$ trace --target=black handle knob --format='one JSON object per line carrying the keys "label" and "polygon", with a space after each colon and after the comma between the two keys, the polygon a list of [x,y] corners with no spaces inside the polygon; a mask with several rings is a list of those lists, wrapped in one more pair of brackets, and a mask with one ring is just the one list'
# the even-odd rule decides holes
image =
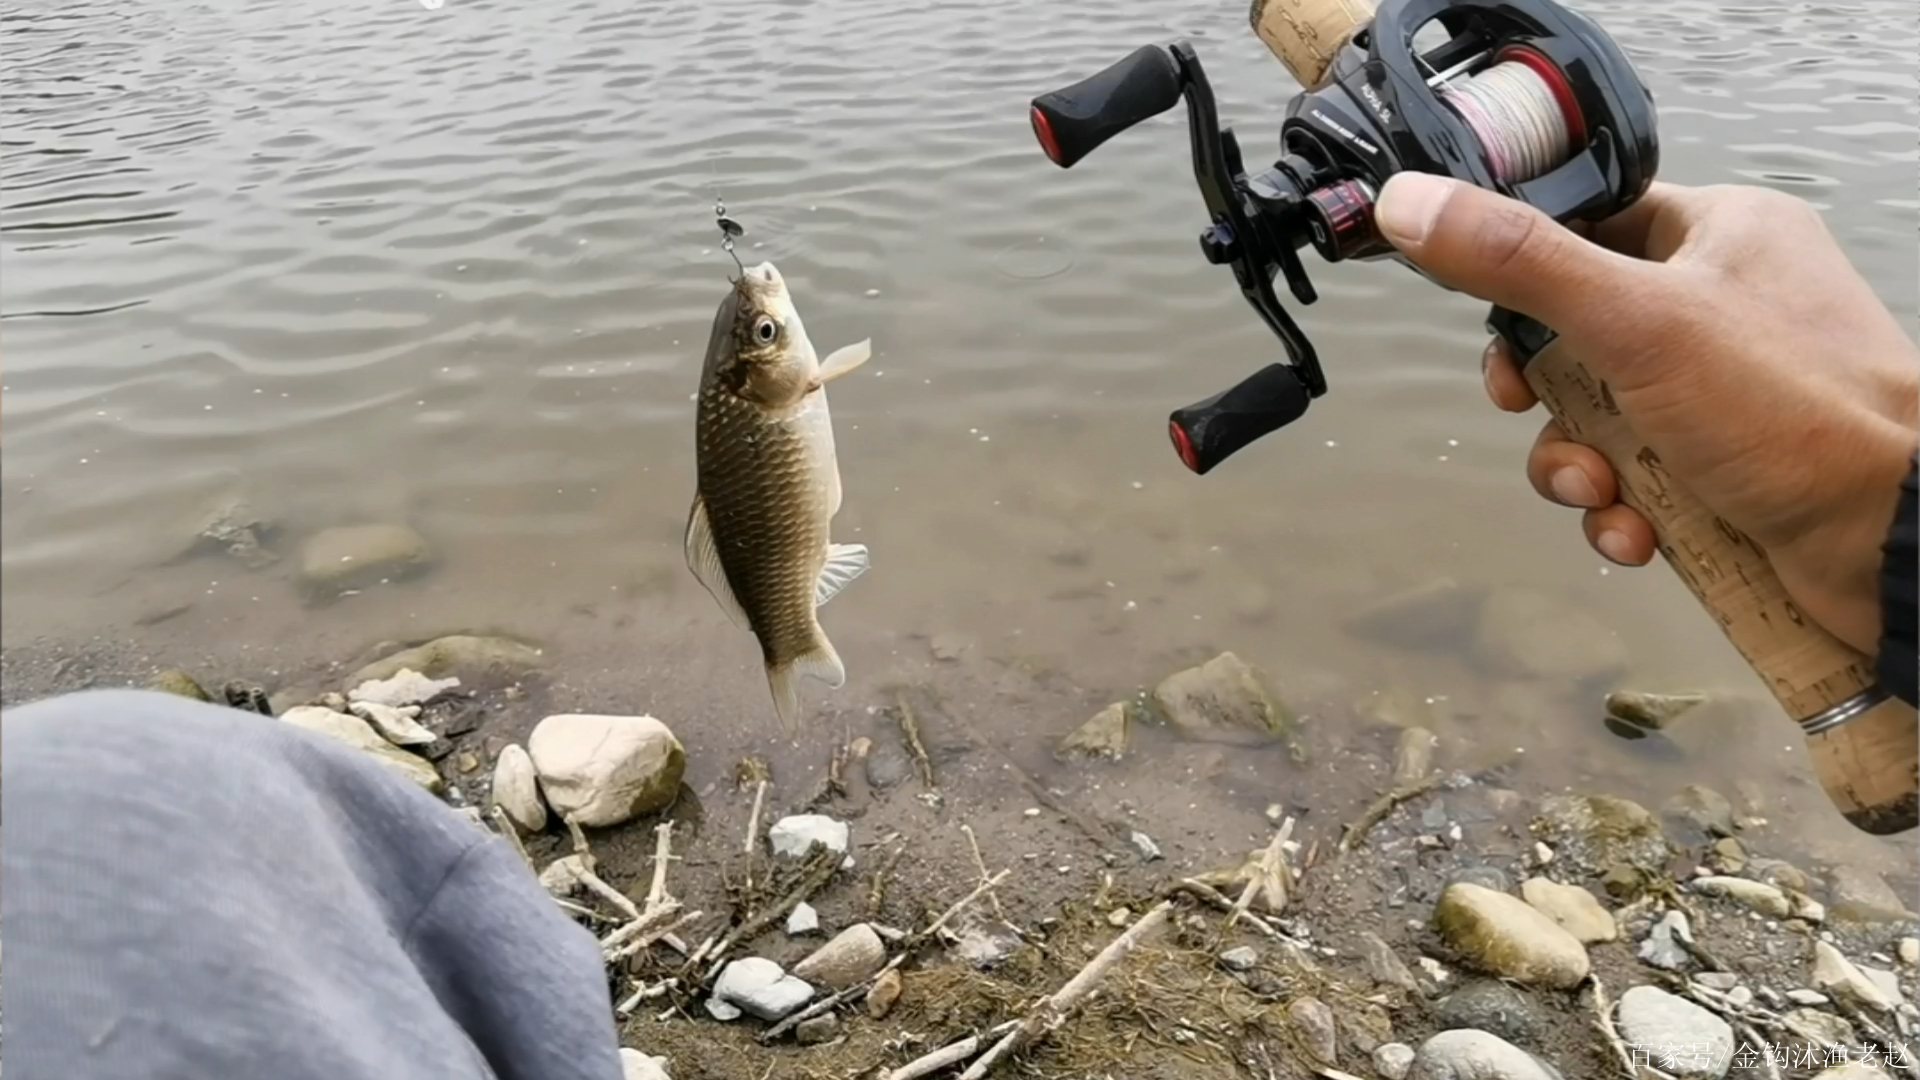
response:
{"label": "black handle knob", "polygon": [[1195,473],[1202,475],[1243,447],[1299,418],[1308,408],[1312,395],[1290,366],[1276,363],[1265,367],[1227,391],[1171,413],[1169,434],[1182,461]]}
{"label": "black handle knob", "polygon": [[1047,156],[1062,168],[1068,168],[1118,133],[1173,108],[1180,100],[1183,89],[1178,70],[1170,54],[1160,46],[1143,46],[1108,68],[1081,81],[1033,99],[1029,117],[1036,136]]}

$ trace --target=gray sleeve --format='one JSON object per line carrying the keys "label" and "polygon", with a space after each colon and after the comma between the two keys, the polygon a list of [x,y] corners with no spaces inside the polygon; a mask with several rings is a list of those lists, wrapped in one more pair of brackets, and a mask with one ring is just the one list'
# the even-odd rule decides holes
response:
{"label": "gray sleeve", "polygon": [[602,1080],[622,1075],[611,1000],[598,945],[586,930],[567,920],[505,843],[484,839],[466,851],[408,930],[405,941],[443,1007],[475,1042],[501,1080]]}

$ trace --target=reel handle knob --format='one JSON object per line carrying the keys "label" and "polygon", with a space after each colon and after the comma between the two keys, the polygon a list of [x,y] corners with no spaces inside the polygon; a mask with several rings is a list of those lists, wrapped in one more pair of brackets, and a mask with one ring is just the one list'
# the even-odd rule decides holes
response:
{"label": "reel handle knob", "polygon": [[1203,475],[1240,449],[1304,415],[1313,397],[1290,366],[1276,363],[1263,368],[1225,392],[1177,410],[1170,415],[1169,435],[1183,463],[1196,474]]}
{"label": "reel handle knob", "polygon": [[1149,45],[1139,48],[1112,65],[1088,78],[1032,99],[1029,120],[1045,154],[1059,166],[1066,169],[1121,132],[1176,106],[1184,93],[1179,72],[1171,55],[1162,47]]}

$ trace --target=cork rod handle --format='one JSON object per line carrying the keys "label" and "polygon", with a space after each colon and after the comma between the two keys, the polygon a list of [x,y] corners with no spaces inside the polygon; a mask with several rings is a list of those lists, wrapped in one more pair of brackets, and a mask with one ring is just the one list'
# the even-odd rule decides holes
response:
{"label": "cork rod handle", "polygon": [[[1805,618],[1789,598],[1765,552],[1666,473],[1659,458],[1619,412],[1605,383],[1593,375],[1564,342],[1554,340],[1525,366],[1526,379],[1570,438],[1594,449],[1609,461],[1620,480],[1621,498],[1651,523],[1662,555],[1805,734],[1811,762],[1829,798],[1848,820],[1866,832],[1885,835],[1920,825],[1920,721],[1914,708],[1888,696],[1875,696],[1872,661]],[[1318,84],[1339,48],[1373,15],[1368,0],[1253,0],[1249,21],[1258,36],[1304,87]]]}

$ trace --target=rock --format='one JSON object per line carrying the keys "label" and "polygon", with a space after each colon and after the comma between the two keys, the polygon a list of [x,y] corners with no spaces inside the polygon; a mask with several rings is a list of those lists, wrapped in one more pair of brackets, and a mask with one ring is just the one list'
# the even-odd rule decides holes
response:
{"label": "rock", "polygon": [[1724,837],[1715,841],[1710,848],[1710,862],[1724,873],[1731,874],[1739,874],[1747,867],[1747,853],[1739,841],[1730,837]]}
{"label": "rock", "polygon": [[1525,984],[1568,990],[1587,976],[1590,962],[1584,946],[1555,922],[1517,898],[1463,881],[1446,887],[1433,913],[1433,926],[1448,944],[1484,971]]}
{"label": "rock", "polygon": [[1521,894],[1526,903],[1546,915],[1584,945],[1616,940],[1618,933],[1613,917],[1587,889],[1574,885],[1557,883],[1542,877],[1535,877],[1521,884]]}
{"label": "rock", "polygon": [[1583,611],[1548,595],[1523,589],[1503,589],[1495,592],[1481,607],[1474,645],[1475,658],[1498,674],[1575,684],[1609,678],[1623,672],[1627,665],[1627,653],[1619,635]]}
{"label": "rock", "polygon": [[1157,860],[1162,857],[1161,850],[1151,837],[1142,832],[1136,830],[1131,833],[1130,842],[1145,863]]}
{"label": "rock", "polygon": [[301,548],[299,581],[309,592],[321,595],[353,590],[408,577],[425,570],[433,562],[433,553],[425,539],[409,526],[390,524],[366,524],[328,528],[310,537]]}
{"label": "rock", "polygon": [[1638,957],[1649,965],[1663,970],[1678,971],[1686,967],[1692,955],[1685,945],[1693,940],[1691,930],[1685,915],[1677,910],[1671,910],[1653,926],[1637,952]]}
{"label": "rock", "polygon": [[349,680],[350,684],[389,678],[404,669],[417,671],[431,678],[457,677],[470,684],[513,679],[539,667],[544,656],[541,649],[509,638],[467,635],[451,635],[394,653],[361,667]]}
{"label": "rock", "polygon": [[1675,1077],[1715,1080],[1727,1074],[1735,1049],[1734,1032],[1725,1020],[1689,1000],[1649,985],[1629,988],[1619,1000],[1617,1022],[1620,1036],[1631,1052],[1636,1050],[1650,1057],[1658,1068]]}
{"label": "rock", "polygon": [[456,768],[463,774],[472,773],[480,767],[480,760],[478,755],[470,751],[466,751],[459,754],[455,759]]}
{"label": "rock", "polygon": [[417,721],[418,706],[409,706],[405,709],[368,701],[356,701],[349,704],[350,711],[368,722],[388,741],[398,746],[422,746],[434,742],[437,736]]}
{"label": "rock", "polygon": [[1857,965],[1858,969],[1874,987],[1876,987],[1885,1000],[1897,1003],[1904,1000],[1896,974],[1891,971],[1867,965]]}
{"label": "rock", "polygon": [[705,1009],[712,1018],[723,1023],[739,1019],[743,1014],[742,1010],[732,1004],[722,1001],[716,997],[708,997],[704,1003]]}
{"label": "rock", "polygon": [[241,711],[256,713],[270,717],[275,715],[270,699],[264,688],[258,684],[236,679],[227,681],[222,688],[221,699],[228,707]]}
{"label": "rock", "polygon": [[809,903],[801,902],[794,907],[785,924],[785,931],[788,935],[797,937],[817,932],[820,927],[817,911]]}
{"label": "rock", "polygon": [[1414,1050],[1405,1043],[1391,1042],[1375,1047],[1372,1053],[1372,1060],[1375,1071],[1385,1080],[1405,1080],[1413,1066],[1415,1055]]}
{"label": "rock", "polygon": [[1287,1006],[1287,1013],[1303,1045],[1312,1057],[1322,1064],[1331,1065],[1336,1059],[1337,1035],[1333,1011],[1324,1003],[1313,996],[1294,998]]}
{"label": "rock", "polygon": [[555,714],[540,721],[529,736],[527,749],[550,807],[564,818],[570,817],[586,827],[610,827],[669,806],[677,796],[685,767],[684,748],[664,723],[652,717],[587,714]]}
{"label": "rock", "polygon": [[1731,804],[1724,796],[1702,785],[1687,785],[1664,805],[1665,813],[1710,837],[1728,837],[1734,833],[1733,810]]}
{"label": "rock", "polygon": [[664,1057],[651,1057],[631,1048],[620,1048],[619,1055],[622,1066],[622,1080],[672,1080],[666,1068],[668,1059]]}
{"label": "rock", "polygon": [[1856,1004],[1884,1011],[1891,1010],[1899,995],[1889,996],[1870,978],[1830,944],[1817,940],[1813,943],[1814,953],[1812,980],[1815,987]]}
{"label": "rock", "polygon": [[774,855],[791,858],[805,858],[815,842],[823,844],[831,851],[844,854],[850,849],[850,825],[824,815],[806,814],[786,817],[779,820],[768,830],[768,840]]}
{"label": "rock", "polygon": [[179,669],[166,669],[156,674],[148,685],[149,689],[212,704],[213,699],[189,673]]}
{"label": "rock", "polygon": [[1508,892],[1511,887],[1510,879],[1504,870],[1492,865],[1479,864],[1460,867],[1448,875],[1444,884],[1465,883],[1475,884],[1496,892]]}
{"label": "rock", "polygon": [[972,925],[958,933],[957,940],[952,947],[953,954],[963,962],[982,970],[988,969],[1000,963],[1010,956],[1017,945],[1016,941],[1005,935],[995,933],[978,925]]}
{"label": "rock", "polygon": [[1618,863],[1651,875],[1661,875],[1673,851],[1656,818],[1643,807],[1629,800],[1604,796],[1556,795],[1545,798],[1532,825],[1537,837],[1551,844],[1563,857],[1569,857],[1586,873],[1599,874]]}
{"label": "rock", "polygon": [[1787,918],[1791,909],[1786,895],[1778,889],[1765,883],[1737,877],[1709,876],[1694,880],[1690,886],[1693,890],[1710,895],[1732,900],[1755,911],[1774,918]]}
{"label": "rock", "polygon": [[1126,702],[1117,702],[1107,706],[1066,736],[1059,745],[1058,753],[1062,758],[1120,760],[1124,755],[1130,742],[1131,726],[1130,708]]}
{"label": "rock", "polygon": [[1723,992],[1730,991],[1739,984],[1739,976],[1733,972],[1710,971],[1700,973],[1692,976],[1693,981],[1710,989]]}
{"label": "rock", "polygon": [[1360,935],[1358,950],[1365,971],[1374,982],[1385,985],[1397,986],[1412,994],[1418,994],[1421,988],[1412,973],[1388,944],[1374,932],[1364,932]]}
{"label": "rock", "polygon": [[1608,694],[1605,700],[1607,716],[1646,730],[1663,730],[1682,714],[1707,701],[1705,694],[1693,693],[1664,694],[1627,691],[1618,691]]}
{"label": "rock", "polygon": [[175,560],[207,553],[224,552],[238,559],[250,569],[262,569],[277,561],[279,557],[264,547],[276,530],[274,525],[255,511],[243,497],[233,497],[211,509],[194,528],[194,537]]}
{"label": "rock", "polygon": [[836,1015],[829,1013],[803,1021],[794,1028],[796,1044],[803,1046],[819,1045],[831,1041],[840,1035],[840,1021]]}
{"label": "rock", "polygon": [[1608,896],[1621,901],[1630,901],[1639,895],[1644,889],[1650,877],[1643,871],[1622,863],[1616,863],[1609,866],[1600,877],[1602,887]]}
{"label": "rock", "polygon": [[760,1019],[771,1022],[780,1020],[806,1005],[813,996],[813,988],[799,978],[785,973],[778,964],[764,958],[748,957],[728,963],[714,984],[712,996]]}
{"label": "rock", "polygon": [[1897,950],[1898,956],[1901,962],[1909,966],[1920,966],[1920,938],[1907,937],[1900,940]]}
{"label": "rock", "polygon": [[1439,1033],[1426,1040],[1417,1051],[1409,1080],[1564,1080],[1562,1074],[1551,1065],[1488,1032],[1468,1029],[1457,1029]]}
{"label": "rock", "polygon": [[443,693],[460,685],[459,678],[431,679],[410,669],[402,669],[385,678],[349,683],[350,689],[346,695],[350,702],[367,702],[397,707],[429,703]]}
{"label": "rock", "polygon": [[1808,989],[1801,988],[1787,991],[1785,996],[1791,1002],[1797,1005],[1809,1007],[1826,1005],[1831,1003],[1831,999],[1827,995]]}
{"label": "rock", "polygon": [[903,980],[897,969],[888,969],[877,979],[866,995],[864,1003],[868,1016],[876,1020],[884,1018],[898,1001],[903,991]]}
{"label": "rock", "polygon": [[1827,876],[1831,892],[1833,918],[1858,922],[1885,922],[1916,918],[1907,909],[1901,897],[1889,887],[1881,876],[1868,870],[1846,865],[1832,867]]}
{"label": "rock", "polygon": [[895,742],[884,739],[875,744],[865,760],[865,773],[869,786],[877,790],[884,790],[900,783],[913,773],[913,764],[906,750]]}
{"label": "rock", "polygon": [[1732,1006],[1743,1009],[1750,1005],[1754,998],[1752,990],[1742,984],[1727,992],[1727,1000]]}
{"label": "rock", "polygon": [[1484,590],[1463,587],[1451,579],[1441,579],[1381,599],[1343,621],[1343,628],[1350,634],[1379,643],[1407,649],[1452,648],[1471,636],[1484,598]]}
{"label": "rock", "polygon": [[363,719],[317,706],[300,706],[289,710],[279,718],[283,721],[334,739],[365,752],[431,792],[438,794],[445,790],[445,782],[432,764],[416,755],[397,748],[379,735]]}
{"label": "rock", "polygon": [[1812,887],[1808,876],[1791,864],[1780,860],[1764,858],[1750,858],[1745,868],[1745,876],[1768,883],[1784,891],[1790,890],[1806,892]]}
{"label": "rock", "polygon": [[1224,652],[1201,666],[1181,671],[1162,680],[1150,693],[1154,705],[1173,727],[1189,737],[1204,740],[1244,741],[1248,736],[1286,737],[1291,734],[1294,718],[1269,695],[1257,671],[1231,652]]}
{"label": "rock", "polygon": [[499,806],[518,828],[529,833],[539,832],[545,829],[548,817],[546,805],[541,795],[535,768],[529,754],[517,744],[511,744],[502,749],[495,763],[492,781],[491,797],[494,804]]}
{"label": "rock", "polygon": [[1392,783],[1395,788],[1405,787],[1425,778],[1432,770],[1438,739],[1432,732],[1420,727],[1411,727],[1403,730],[1397,740],[1392,777]]}
{"label": "rock", "polygon": [[1123,906],[1115,908],[1108,913],[1106,922],[1111,926],[1117,929],[1124,929],[1132,924],[1135,918],[1131,910]]}
{"label": "rock", "polygon": [[849,927],[793,967],[793,975],[811,984],[837,992],[862,982],[879,971],[887,960],[885,945],[875,930],[865,922]]}
{"label": "rock", "polygon": [[[1824,1048],[1836,1045],[1857,1047],[1854,1029],[1848,1021],[1829,1012],[1814,1008],[1802,1007],[1788,1011],[1784,1016],[1785,1020],[1803,1029],[1816,1040],[1816,1045]],[[1795,1042],[1805,1042],[1806,1038],[1802,1037]]]}
{"label": "rock", "polygon": [[1219,957],[1220,964],[1230,970],[1241,972],[1251,971],[1257,964],[1259,958],[1256,950],[1248,946],[1239,946],[1221,953]]}
{"label": "rock", "polygon": [[1489,1032],[1515,1043],[1532,1043],[1538,1035],[1538,1022],[1533,1008],[1525,996],[1513,987],[1496,979],[1479,978],[1470,980],[1434,1003],[1434,1015],[1441,1026],[1450,1029],[1473,1029]]}
{"label": "rock", "polygon": [[1801,892],[1788,890],[1785,894],[1788,902],[1790,917],[1813,923],[1824,922],[1826,914],[1826,910],[1824,905]]}

